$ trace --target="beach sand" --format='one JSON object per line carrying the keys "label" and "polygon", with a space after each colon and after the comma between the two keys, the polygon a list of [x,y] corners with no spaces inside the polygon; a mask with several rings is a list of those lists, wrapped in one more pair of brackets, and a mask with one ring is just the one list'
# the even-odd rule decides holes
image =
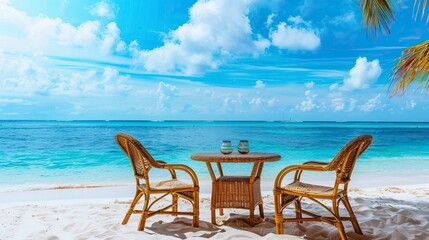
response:
{"label": "beach sand", "polygon": [[[21,192],[8,192],[0,193],[0,239],[153,239],[199,238],[224,239],[338,239],[338,232],[333,226],[323,223],[285,223],[285,235],[276,235],[275,230],[273,201],[272,194],[268,191],[263,191],[264,201],[265,218],[263,222],[255,226],[249,226],[246,222],[248,211],[237,209],[225,209],[225,216],[218,216],[218,226],[210,223],[210,196],[207,192],[201,195],[200,216],[200,228],[192,228],[192,217],[182,216],[157,215],[147,220],[145,230],[141,232],[137,231],[139,215],[133,214],[127,225],[120,225],[132,198],[133,190],[131,186],[121,187],[87,188],[44,190]],[[351,202],[365,236],[355,234],[350,223],[345,221],[345,227],[349,239],[429,239],[429,185],[414,185],[410,186],[384,187],[369,189],[350,189]],[[323,212],[318,206],[306,200],[302,207],[317,212]],[[184,201],[179,201],[179,209],[188,211],[192,208]],[[292,207],[288,207],[286,214],[293,216]],[[161,205],[167,205],[169,201],[163,201]],[[346,212],[343,208],[342,213]]]}

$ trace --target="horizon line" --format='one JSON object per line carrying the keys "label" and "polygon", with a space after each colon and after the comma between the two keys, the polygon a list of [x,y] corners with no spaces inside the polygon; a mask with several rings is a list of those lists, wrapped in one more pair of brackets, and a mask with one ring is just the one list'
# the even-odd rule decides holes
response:
{"label": "horizon line", "polygon": [[148,120],[149,119],[143,120],[128,120],[124,119],[118,120],[110,120],[96,119],[84,120],[80,119],[68,120],[64,120],[48,119],[50,120],[36,119],[33,120],[29,119],[0,119],[0,122],[16,121],[17,122],[274,122],[297,123],[429,123],[429,121],[373,121],[369,120],[361,121],[346,121],[324,120],[304,120],[300,121],[288,120],[200,120],[202,119],[196,120]]}

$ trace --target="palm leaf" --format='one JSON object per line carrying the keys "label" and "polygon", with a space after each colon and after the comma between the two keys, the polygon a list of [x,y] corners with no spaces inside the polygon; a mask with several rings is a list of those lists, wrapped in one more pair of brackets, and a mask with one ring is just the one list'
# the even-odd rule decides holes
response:
{"label": "palm leaf", "polygon": [[391,76],[391,84],[389,88],[393,95],[398,94],[402,95],[413,83],[419,87],[423,87],[428,93],[429,91],[429,39],[419,44],[408,48],[403,51],[401,56],[396,64],[393,68],[393,73]]}
{"label": "palm leaf", "polygon": [[[422,20],[425,15],[425,11],[427,3],[427,0],[415,0],[414,3],[414,20],[416,20],[420,10],[421,12],[421,19],[422,17]],[[429,14],[428,16],[425,22],[429,22]]]}
{"label": "palm leaf", "polygon": [[359,5],[362,9],[363,19],[366,29],[366,33],[371,36],[375,36],[377,32],[382,32],[383,28],[387,34],[390,34],[390,25],[394,20],[394,11],[396,7],[395,1],[391,0],[359,0]]}

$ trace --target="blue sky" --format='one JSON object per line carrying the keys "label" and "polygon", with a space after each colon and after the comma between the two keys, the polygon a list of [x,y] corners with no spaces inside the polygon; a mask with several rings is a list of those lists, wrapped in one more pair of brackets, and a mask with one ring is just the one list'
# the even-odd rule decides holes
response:
{"label": "blue sky", "polygon": [[52,119],[59,120],[92,119],[115,120],[119,119],[142,120],[284,120],[301,121],[305,120],[360,121],[429,121],[428,95],[419,89],[412,89],[403,96],[389,97],[389,75],[392,67],[404,48],[417,44],[429,37],[425,20],[412,20],[413,0],[400,2],[390,36],[380,33],[376,39],[367,37],[363,28],[358,1],[323,1],[307,0],[299,1],[225,0],[193,1],[183,0],[147,1],[37,0],[0,0],[0,119]]}

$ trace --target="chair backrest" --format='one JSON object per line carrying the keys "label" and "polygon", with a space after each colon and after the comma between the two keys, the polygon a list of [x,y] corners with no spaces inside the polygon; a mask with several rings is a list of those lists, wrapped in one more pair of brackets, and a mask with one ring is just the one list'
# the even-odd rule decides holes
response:
{"label": "chair backrest", "polygon": [[129,158],[136,178],[141,178],[146,179],[148,176],[148,172],[152,166],[158,167],[158,164],[138,140],[130,135],[123,133],[118,133],[115,137],[116,141],[121,148]]}
{"label": "chair backrest", "polygon": [[358,157],[370,146],[373,141],[373,137],[370,135],[362,135],[355,138],[345,145],[330,163],[327,167],[329,171],[330,170],[335,170],[339,179],[340,183],[345,183],[349,182],[355,164]]}

